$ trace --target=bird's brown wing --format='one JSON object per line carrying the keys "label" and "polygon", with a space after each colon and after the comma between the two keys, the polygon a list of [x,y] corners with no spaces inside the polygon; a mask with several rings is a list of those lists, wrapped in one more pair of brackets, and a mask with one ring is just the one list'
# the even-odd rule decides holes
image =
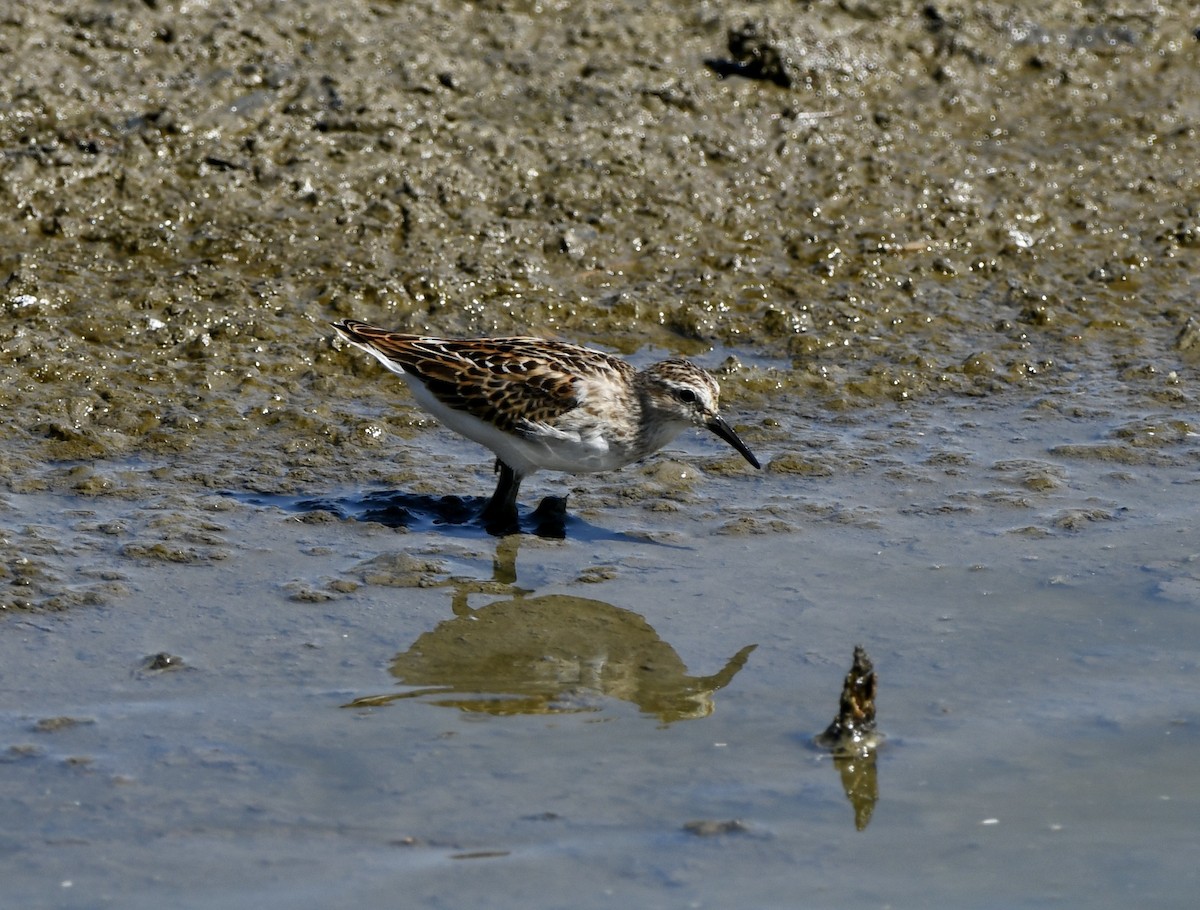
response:
{"label": "bird's brown wing", "polygon": [[423,383],[430,393],[447,406],[469,414],[513,433],[530,424],[549,423],[581,404],[577,388],[580,379],[612,372],[623,377],[634,369],[611,355],[572,345],[526,337],[508,337],[454,340],[392,332],[364,323],[348,320],[334,326],[353,343],[371,348]]}

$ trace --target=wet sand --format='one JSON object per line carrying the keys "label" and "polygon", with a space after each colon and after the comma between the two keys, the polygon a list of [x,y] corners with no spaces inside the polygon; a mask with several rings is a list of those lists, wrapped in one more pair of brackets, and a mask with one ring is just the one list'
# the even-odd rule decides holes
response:
{"label": "wet sand", "polygon": [[[0,155],[1,403],[0,446],[0,882],[15,907],[322,906],[351,900],[424,906],[1124,906],[1190,907],[1195,891],[1197,689],[1197,288],[1195,24],[1185,3],[1103,13],[1051,2],[1027,14],[996,6],[759,4],[745,11],[673,5],[205,4],[14,3],[0,20]],[[727,414],[767,467],[757,474],[717,441],[690,434],[646,464],[598,477],[536,476],[521,492],[526,516],[542,496],[569,494],[566,540],[497,539],[443,518],[491,491],[490,459],[426,419],[378,364],[333,343],[326,322],[346,316],[444,334],[535,332],[621,351],[642,364],[664,353],[690,355],[719,373]],[[809,743],[829,722],[854,644],[862,643],[881,673],[878,800],[861,831],[834,761]]]}

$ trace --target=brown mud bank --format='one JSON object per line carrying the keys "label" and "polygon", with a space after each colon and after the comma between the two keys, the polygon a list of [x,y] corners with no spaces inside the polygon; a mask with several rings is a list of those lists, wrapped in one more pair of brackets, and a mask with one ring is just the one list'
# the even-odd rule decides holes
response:
{"label": "brown mud bank", "polygon": [[1195,138],[1200,117],[1194,11],[1189,3],[1142,4],[1113,11],[1071,4],[765,3],[735,9],[712,4],[206,2],[125,4],[15,0],[0,17],[0,164],[3,408],[1,476],[9,485],[34,485],[54,462],[116,459],[173,467],[172,483],[202,484],[214,474],[268,485],[290,475],[371,477],[371,460],[423,425],[376,369],[330,347],[326,320],[346,316],[447,334],[528,331],[634,351],[647,345],[694,355],[718,346],[729,397],[750,424],[937,394],[1064,394],[1139,410],[1195,411],[1197,257],[1200,246]]}

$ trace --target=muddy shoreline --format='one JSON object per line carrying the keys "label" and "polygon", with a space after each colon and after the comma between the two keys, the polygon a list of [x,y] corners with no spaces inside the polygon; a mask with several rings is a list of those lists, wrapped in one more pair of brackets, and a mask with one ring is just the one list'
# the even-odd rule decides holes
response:
{"label": "muddy shoreline", "polygon": [[[464,450],[431,485],[427,450],[453,446],[379,368],[334,344],[326,321],[350,315],[402,328],[448,334],[534,332],[634,354],[683,353],[718,371],[740,430],[781,479],[871,461],[871,448],[829,447],[840,421],[890,419],[913,401],[975,399],[1111,419],[1103,458],[1194,460],[1198,184],[1193,152],[1200,107],[1192,88],[1200,50],[1186,4],[1160,4],[1106,15],[1058,2],[1026,14],[995,5],[765,3],[743,10],[661,3],[608,5],[288,3],[20,3],[0,20],[0,44],[9,68],[0,97],[0,276],[3,286],[0,482],[10,490],[140,500],[234,491],[326,495],[339,485],[473,495],[482,453]],[[664,485],[620,477],[595,489],[660,499]],[[726,461],[705,455],[703,470],[720,477]]]}
{"label": "muddy shoreline", "polygon": [[[9,74],[0,92],[0,200],[11,215],[0,228],[0,276],[4,277],[5,477],[49,461],[221,452],[232,436],[264,439],[290,469],[316,458],[351,464],[339,447],[368,448],[351,415],[378,415],[395,396],[375,371],[332,347],[324,322],[344,315],[445,334],[533,331],[624,350],[727,351],[729,396],[745,410],[772,415],[806,406],[844,410],[931,395],[1047,394],[1083,387],[1144,408],[1194,410],[1196,260],[1194,137],[1200,109],[1191,89],[1199,50],[1185,4],[1163,4],[1104,17],[1068,3],[1044,5],[1028,19],[1006,7],[860,3],[847,6],[761,4],[746,12],[658,3],[575,8],[570,4],[270,4],[246,2],[134,5],[16,2],[0,27]],[[750,20],[792,73],[791,87],[720,72],[714,61],[733,60],[729,34]]]}
{"label": "muddy shoreline", "polygon": [[[323,907],[336,904],[491,907],[717,905],[957,906],[1191,906],[1195,899],[1197,555],[1200,173],[1196,167],[1200,49],[1192,4],[769,2],[750,4],[264,0],[11,1],[0,16],[0,560],[0,877],[21,907]],[[534,333],[612,349],[640,362],[682,353],[720,375],[723,412],[765,465],[756,473],[718,441],[687,433],[660,455],[609,476],[536,475],[521,490],[526,515],[543,496],[567,497],[566,539],[496,538],[456,521],[492,490],[491,457],[432,423],[378,364],[335,343],[328,322],[348,317],[438,334]],[[879,729],[887,735],[866,815],[847,803],[846,779],[813,747],[854,644],[865,645],[879,671]]]}

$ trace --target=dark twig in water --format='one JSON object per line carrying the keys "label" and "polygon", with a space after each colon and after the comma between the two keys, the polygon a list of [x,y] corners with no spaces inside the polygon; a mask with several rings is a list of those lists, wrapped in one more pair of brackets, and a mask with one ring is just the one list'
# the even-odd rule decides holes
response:
{"label": "dark twig in water", "polygon": [[824,732],[816,738],[816,744],[837,754],[863,754],[874,749],[882,738],[875,730],[875,702],[877,682],[872,661],[861,646],[855,646],[852,669],[845,678],[840,699],[838,714]]}
{"label": "dark twig in water", "polygon": [[867,827],[879,797],[876,761],[876,752],[884,737],[875,730],[877,680],[872,661],[861,646],[855,646],[852,668],[845,677],[837,716],[824,732],[814,739],[816,745],[831,752],[841,777],[843,788],[854,809],[856,829],[862,830]]}

